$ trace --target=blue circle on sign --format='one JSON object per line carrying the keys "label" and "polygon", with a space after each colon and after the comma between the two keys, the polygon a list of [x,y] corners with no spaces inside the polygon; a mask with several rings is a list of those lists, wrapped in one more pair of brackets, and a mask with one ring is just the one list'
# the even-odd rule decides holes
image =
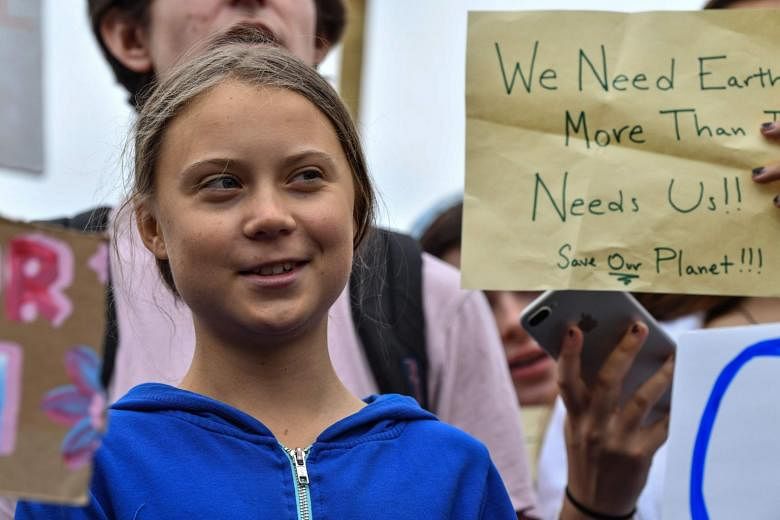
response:
{"label": "blue circle on sign", "polygon": [[709,514],[707,510],[703,492],[703,484],[706,456],[714,424],[722,401],[730,385],[738,373],[747,362],[758,357],[780,357],[780,338],[775,338],[757,343],[746,348],[724,367],[714,385],[702,415],[694,445],[691,467],[690,494],[689,500],[692,520],[709,520]]}

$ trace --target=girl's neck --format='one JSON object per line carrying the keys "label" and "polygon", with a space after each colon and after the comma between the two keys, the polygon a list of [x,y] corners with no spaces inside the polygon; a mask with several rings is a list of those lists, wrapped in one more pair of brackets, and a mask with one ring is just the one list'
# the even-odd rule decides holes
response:
{"label": "girl's neck", "polygon": [[365,404],[347,390],[335,373],[328,354],[327,343],[327,319],[323,324],[308,333],[283,341],[279,340],[271,344],[223,344],[196,325],[196,347],[193,361],[180,386],[185,389],[217,399],[250,414],[267,426],[281,443],[289,447],[305,447],[311,444],[325,428],[362,408]]}

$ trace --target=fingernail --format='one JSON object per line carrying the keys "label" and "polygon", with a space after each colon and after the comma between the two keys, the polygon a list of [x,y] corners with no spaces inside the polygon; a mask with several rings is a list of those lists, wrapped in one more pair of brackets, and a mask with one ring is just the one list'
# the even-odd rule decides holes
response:
{"label": "fingernail", "polygon": [[765,169],[762,165],[761,167],[757,167],[752,170],[752,176],[755,177],[762,174],[765,170]]}
{"label": "fingernail", "polygon": [[773,200],[776,207],[780,208],[780,195],[777,195]]}
{"label": "fingernail", "polygon": [[766,123],[762,123],[761,128],[762,130],[766,131],[774,129],[775,125],[775,123],[771,122],[764,122]]}
{"label": "fingernail", "polygon": [[640,333],[640,328],[638,324],[636,323],[634,323],[631,328],[631,333],[636,335]]}

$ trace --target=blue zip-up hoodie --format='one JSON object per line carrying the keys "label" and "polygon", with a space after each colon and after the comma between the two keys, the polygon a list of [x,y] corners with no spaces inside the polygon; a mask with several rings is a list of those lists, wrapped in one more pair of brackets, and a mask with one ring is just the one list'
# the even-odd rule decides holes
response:
{"label": "blue zip-up hoodie", "polygon": [[17,507],[16,520],[31,518],[87,518],[129,520],[165,519],[380,520],[421,520],[454,519],[517,520],[511,502],[485,447],[467,434],[438,421],[435,416],[421,409],[413,399],[397,395],[374,396],[366,399],[367,407],[327,428],[305,452],[286,453],[267,427],[238,409],[204,396],[160,384],[145,384],[134,388],[109,411],[109,430],[96,457],[88,507],[78,508],[22,502]]}

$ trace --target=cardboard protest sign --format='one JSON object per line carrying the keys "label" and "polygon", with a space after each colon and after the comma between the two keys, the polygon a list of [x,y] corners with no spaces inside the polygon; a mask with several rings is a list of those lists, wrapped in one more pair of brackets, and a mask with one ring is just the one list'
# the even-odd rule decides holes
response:
{"label": "cardboard protest sign", "polygon": [[0,266],[2,274],[0,286],[0,494],[41,500],[75,504],[84,503],[91,472],[92,455],[99,445],[104,421],[105,396],[100,384],[100,354],[105,326],[105,295],[108,270],[108,244],[103,238],[69,231],[16,223],[0,219]]}
{"label": "cardboard protest sign", "polygon": [[780,295],[780,241],[776,240],[780,216],[772,204],[773,188],[757,186],[750,178],[752,168],[780,160],[780,149],[760,136],[760,125],[780,118],[780,55],[776,33],[780,12],[755,10],[623,14],[603,12],[470,12],[467,57],[467,165],[462,257],[464,287],[486,289],[528,289],[571,288],[743,295]]}
{"label": "cardboard protest sign", "polygon": [[780,391],[780,324],[690,332],[682,335],[678,345],[672,395],[671,419],[667,454],[663,518],[702,520],[744,518],[757,519],[775,519],[780,511],[780,496],[775,491],[780,465],[780,452],[776,449],[780,428],[780,409],[777,405],[777,396]]}

